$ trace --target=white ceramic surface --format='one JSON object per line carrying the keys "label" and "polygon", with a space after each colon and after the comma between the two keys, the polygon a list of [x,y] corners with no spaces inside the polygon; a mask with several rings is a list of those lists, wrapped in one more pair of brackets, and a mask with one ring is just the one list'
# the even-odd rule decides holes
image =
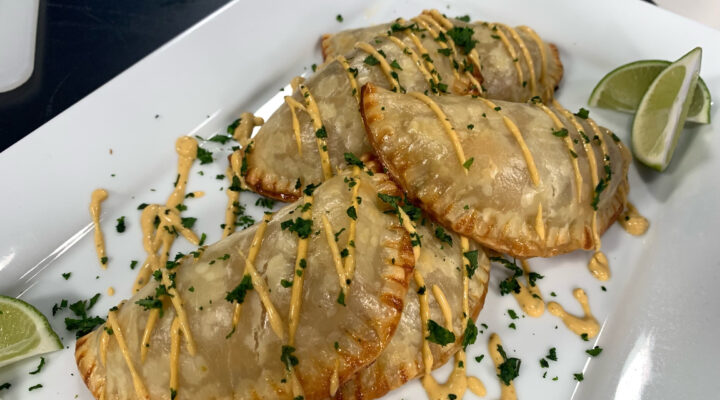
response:
{"label": "white ceramic surface", "polygon": [[29,79],[34,69],[34,63],[39,0],[0,0],[0,93],[14,89]]}
{"label": "white ceramic surface", "polygon": [[[490,2],[464,1],[451,4],[432,2],[327,2],[231,2],[1,154],[0,162],[0,293],[19,296],[49,315],[53,304],[64,298],[72,301],[103,293],[94,311],[100,315],[128,295],[135,272],[129,269],[130,259],[142,260],[137,204],[166,201],[175,177],[174,139],[186,133],[206,137],[223,130],[241,111],[258,109],[279,92],[294,75],[308,73],[311,63],[320,63],[318,37],[323,33],[415,15],[424,8],[438,7],[450,16],[470,14],[472,18],[533,26],[542,37],[558,44],[566,72],[557,96],[570,110],[584,106],[594,84],[613,67],[639,58],[675,59],[697,45],[704,47],[702,75],[713,93],[720,94],[720,33],[638,1],[515,0]],[[697,126],[685,131],[670,169],[661,175],[634,164],[630,171],[631,199],[653,224],[646,236],[635,239],[614,225],[603,238],[603,247],[611,263],[613,278],[604,284],[594,280],[584,268],[589,254],[580,252],[545,260],[531,260],[531,266],[546,277],[538,282],[546,300],[557,300],[572,313],[582,312],[570,293],[576,286],[587,290],[594,314],[605,324],[597,342],[605,351],[591,360],[584,351],[597,343],[582,341],[548,313],[537,319],[525,317],[511,322],[507,310],[521,311],[511,296],[499,297],[498,282],[508,274],[497,265],[492,274],[491,289],[479,321],[490,326],[469,349],[469,371],[484,381],[491,399],[499,396],[499,384],[487,355],[479,365],[471,357],[487,353],[488,333],[499,332],[509,354],[522,359],[521,376],[515,381],[520,399],[640,399],[715,398],[720,391],[717,364],[720,352],[714,336],[720,327],[719,257],[720,213],[715,205],[720,197],[720,131],[714,126]],[[0,392],[1,398],[92,398],[77,375],[73,357],[74,335],[63,328],[67,310],[49,319],[69,349],[46,356],[48,363],[40,375],[27,375],[38,363],[37,357],[0,370],[0,383],[12,382],[12,389]],[[186,215],[198,217],[196,232],[207,232],[210,242],[220,237],[227,183],[214,178],[224,172],[228,146],[206,145],[215,152],[216,163],[193,167],[188,189],[206,191],[207,197],[188,200]],[[95,187],[105,187],[111,195],[104,205],[102,220],[110,260],[107,272],[99,268],[93,249],[88,208],[90,194]],[[590,115],[628,141],[631,116],[594,109]],[[419,382],[414,381],[388,395],[388,399],[425,398]],[[559,360],[551,363],[546,379],[537,361],[556,346]],[[262,212],[253,205],[257,196],[243,192],[241,199],[257,218]],[[127,232],[115,233],[115,219],[126,215]],[[189,244],[179,239],[174,251],[189,250]],[[269,116],[275,105],[263,106],[259,114]],[[585,371],[585,380],[578,384],[572,374]],[[45,387],[28,393],[28,387],[41,382]],[[117,289],[114,297],[105,294],[109,285]],[[69,281],[60,277],[64,272],[73,272]],[[717,108],[713,108],[713,120],[720,120]],[[344,23],[336,22],[337,13],[343,14]]]}

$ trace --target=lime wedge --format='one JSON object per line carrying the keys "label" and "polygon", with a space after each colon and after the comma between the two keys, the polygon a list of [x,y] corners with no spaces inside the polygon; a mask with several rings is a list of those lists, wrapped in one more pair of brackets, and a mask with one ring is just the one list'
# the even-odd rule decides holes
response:
{"label": "lime wedge", "polygon": [[16,361],[40,354],[62,349],[62,344],[56,333],[52,330],[45,316],[31,305],[21,300],[0,295],[0,368]]}
{"label": "lime wedge", "polygon": [[[637,109],[643,96],[655,78],[672,63],[662,60],[642,60],[620,66],[604,76],[594,89],[588,101],[589,105],[633,114]],[[711,95],[704,81],[699,78],[693,92],[692,100],[686,121],[704,124],[710,123]]]}
{"label": "lime wedge", "polygon": [[632,135],[632,144],[633,152],[637,159],[648,166],[661,171],[665,169],[669,163],[677,143],[678,135],[682,128],[688,113],[692,99],[692,92],[698,79],[702,55],[702,49],[697,47],[663,70],[652,82],[642,98],[633,122]]}

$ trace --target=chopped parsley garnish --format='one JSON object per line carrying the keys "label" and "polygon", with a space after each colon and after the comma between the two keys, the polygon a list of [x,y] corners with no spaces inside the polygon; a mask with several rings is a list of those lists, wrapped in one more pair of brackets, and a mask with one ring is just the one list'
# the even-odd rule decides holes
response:
{"label": "chopped parsley garnish", "polygon": [[474,126],[473,124],[469,124],[468,126],[467,124],[467,129],[470,130],[471,130],[475,127]]}
{"label": "chopped parsley garnish", "polygon": [[207,238],[207,237],[206,233],[202,233],[201,236],[200,240],[198,244],[198,245],[202,246],[205,242]]}
{"label": "chopped parsley garnish", "polygon": [[146,208],[149,204],[145,203],[141,203],[137,208],[138,210],[142,210]]}
{"label": "chopped parsley garnish", "polygon": [[182,226],[189,229],[193,227],[197,219],[198,218],[192,217],[183,217],[182,219],[181,217],[181,222]]}
{"label": "chopped parsley garnish", "polygon": [[497,349],[503,359],[503,363],[498,366],[499,373],[497,376],[501,379],[506,386],[509,386],[514,379],[519,376],[519,372],[521,364],[521,360],[517,358],[508,358],[502,346],[497,344]]}
{"label": "chopped parsley garnish", "polygon": [[292,355],[296,348],[289,346],[283,345],[281,351],[281,360],[286,367],[289,372],[291,366],[296,366],[299,362],[296,356]]}
{"label": "chopped parsley garnish", "polygon": [[77,331],[76,335],[78,338],[92,331],[97,326],[105,322],[105,320],[99,317],[89,317],[87,313],[96,303],[100,297],[100,293],[96,293],[89,301],[84,300],[80,300],[70,305],[69,308],[78,318],[65,318],[64,322],[68,331]]}
{"label": "chopped parsley garnish", "polygon": [[515,331],[516,327],[516,326],[514,322],[510,324],[509,323],[508,328],[514,329]]}
{"label": "chopped parsley garnish", "polygon": [[273,208],[275,204],[275,200],[268,198],[262,197],[258,199],[257,199],[255,203],[256,206],[265,207],[263,208],[271,209]]}
{"label": "chopped parsley garnish", "polygon": [[477,337],[478,331],[477,327],[473,322],[471,318],[468,318],[466,327],[463,335],[462,344],[463,350],[466,350],[468,345],[475,343]]}
{"label": "chopped parsley garnish", "polygon": [[538,279],[542,279],[545,277],[544,276],[538,273],[534,272],[530,272],[528,275],[528,281],[530,285],[530,286],[534,287],[536,286],[536,282]]}
{"label": "chopped parsley garnish", "polygon": [[549,364],[547,360],[545,358],[541,358],[539,361],[541,368],[549,368]]}
{"label": "chopped parsley garnish", "polygon": [[345,306],[346,306],[345,301],[345,294],[343,290],[341,289],[337,298],[337,303],[342,305]]}
{"label": "chopped parsley garnish", "polygon": [[373,55],[369,55],[364,59],[364,63],[368,65],[373,66],[377,65],[380,63]]}
{"label": "chopped parsley garnish", "polygon": [[483,360],[484,356],[485,355],[479,355],[481,356],[476,356],[475,359],[475,361],[479,363],[480,362]]}
{"label": "chopped parsley garnish", "polygon": [[327,138],[327,133],[325,128],[324,125],[315,132],[315,136],[318,138],[323,139]]}
{"label": "chopped parsley garnish", "polygon": [[419,29],[415,23],[410,24],[406,26],[401,25],[397,22],[396,22],[391,25],[391,31],[393,32],[397,32],[404,31],[409,29],[413,31],[418,31]]}
{"label": "chopped parsley garnish", "polygon": [[282,222],[281,227],[282,230],[288,230],[291,232],[295,232],[301,239],[308,238],[312,231],[312,219],[304,219],[299,217],[294,220],[290,219]]}
{"label": "chopped parsley garnish", "polygon": [[253,289],[251,278],[249,274],[245,274],[240,282],[232,291],[228,292],[225,298],[228,302],[235,302],[239,304],[242,304],[248,291]]}
{"label": "chopped parsley garnish", "polygon": [[344,158],[347,164],[357,166],[361,168],[364,168],[364,163],[356,156],[352,153],[344,153]]}
{"label": "chopped parsley garnish", "polygon": [[587,119],[589,116],[589,110],[588,110],[584,108],[580,108],[578,112],[574,114],[576,116],[583,119]]}
{"label": "chopped parsley garnish", "polygon": [[303,191],[304,194],[308,196],[312,196],[314,192],[314,190],[318,188],[321,185],[312,184],[307,185],[305,189]]}
{"label": "chopped parsley garnish", "polygon": [[219,144],[224,144],[232,138],[231,136],[221,135],[215,135],[210,138],[207,140],[214,142],[221,143]]}
{"label": "chopped parsley garnish", "polygon": [[339,240],[339,236],[341,235],[344,230],[345,232],[345,228],[341,228],[338,232],[334,233],[334,237],[336,242]]}
{"label": "chopped parsley garnish", "polygon": [[586,353],[594,357],[599,355],[603,350],[603,349],[597,346],[594,347],[594,348],[586,350]]}
{"label": "chopped parsley garnish", "polygon": [[600,196],[601,194],[607,187],[609,179],[603,178],[601,178],[594,190],[594,195],[592,200],[591,205],[594,210],[598,210],[598,204],[600,200]]}
{"label": "chopped parsley garnish", "polygon": [[493,110],[497,111],[501,111],[501,107],[499,106],[497,106],[493,108],[495,109]]}
{"label": "chopped parsley garnish", "polygon": [[241,120],[242,119],[238,118],[229,125],[228,126],[226,130],[228,134],[233,134],[236,128],[238,127]]}
{"label": "chopped parsley garnish", "polygon": [[293,285],[293,281],[290,281],[283,279],[280,282],[281,286],[285,288],[288,288],[292,286]]}
{"label": "chopped parsley garnish", "polygon": [[478,250],[471,250],[473,251],[464,252],[463,255],[470,263],[465,265],[468,278],[472,278],[478,267]]}
{"label": "chopped parsley garnish", "polygon": [[508,309],[508,314],[510,317],[510,318],[514,320],[519,318],[517,314],[514,310],[510,309]]}
{"label": "chopped parsley garnish", "polygon": [[338,14],[336,17],[336,19],[337,21],[342,23],[344,20],[341,14]]}
{"label": "chopped parsley garnish", "polygon": [[52,308],[52,315],[55,316],[57,312],[67,307],[68,306],[68,302],[66,299],[62,299],[60,303],[60,304],[55,303]]}
{"label": "chopped parsley garnish", "polygon": [[311,66],[312,71],[315,72],[316,72],[317,68],[317,66],[314,62]]}
{"label": "chopped parsley garnish", "polygon": [[242,185],[240,180],[238,176],[234,175],[232,177],[231,184],[228,188],[228,190],[238,192],[242,191]]}
{"label": "chopped parsley garnish", "polygon": [[510,292],[520,293],[520,286],[518,282],[517,283],[517,278],[523,275],[523,270],[514,263],[501,257],[490,257],[490,261],[491,261],[500,263],[514,273],[506,279],[500,282],[499,286],[501,295],[512,293]]}
{"label": "chopped parsley garnish", "polygon": [[469,23],[470,21],[470,17],[469,15],[466,15],[462,16],[457,16],[456,19],[461,21]]}
{"label": "chopped parsley garnish", "polygon": [[438,53],[445,56],[451,56],[452,52],[453,51],[449,48],[441,48],[437,50]]}
{"label": "chopped parsley garnish", "polygon": [[455,342],[456,339],[454,333],[443,327],[432,320],[428,320],[427,324],[429,335],[425,338],[430,342],[438,344],[442,346]]}
{"label": "chopped parsley garnish", "polygon": [[357,214],[356,210],[354,206],[350,206],[347,210],[346,212],[349,217],[354,220],[357,220]]}
{"label": "chopped parsley garnish", "polygon": [[197,150],[197,159],[200,161],[201,165],[206,164],[212,163],[213,161],[212,152],[211,152],[200,147],[198,147]]}
{"label": "chopped parsley garnish", "polygon": [[552,134],[557,137],[567,137],[569,133],[567,129],[566,128],[562,128],[558,130],[552,130]]}
{"label": "chopped parsley garnish", "polygon": [[569,150],[570,153],[573,158],[578,158],[578,156],[576,152],[572,150]]}
{"label": "chopped parsley garnish", "polygon": [[471,165],[472,165],[474,161],[474,157],[472,157],[468,159],[463,163],[463,167],[466,169],[469,169]]}
{"label": "chopped parsley garnish", "polygon": [[549,349],[549,353],[544,357],[546,358],[553,361],[557,361],[556,347],[553,347]]}
{"label": "chopped parsley garnish", "polygon": [[435,237],[439,239],[442,242],[448,243],[451,247],[453,244],[452,236],[446,233],[443,227],[439,226],[435,228]]}
{"label": "chopped parsley garnish", "polygon": [[417,293],[419,295],[424,295],[426,292],[426,286],[421,286],[423,287],[418,288]]}
{"label": "chopped parsley garnish", "polygon": [[398,60],[393,60],[390,64],[391,67],[398,70],[403,70],[402,68],[397,61]]}
{"label": "chopped parsley garnish", "polygon": [[584,380],[584,376],[583,373],[575,373],[574,375],[574,379],[579,382],[582,382]]}
{"label": "chopped parsley garnish", "polygon": [[71,277],[72,273],[70,272],[66,273],[62,273],[62,277],[66,280],[67,280]]}
{"label": "chopped parsley garnish", "polygon": [[106,265],[108,261],[108,257],[107,256],[103,256],[102,258],[101,256],[100,262],[101,260],[101,264]]}
{"label": "chopped parsley garnish", "polygon": [[4,383],[0,385],[0,390],[9,389],[12,385],[8,382]]}
{"label": "chopped parsley garnish", "polygon": [[43,387],[43,385],[41,384],[37,384],[33,386],[31,386],[28,390],[28,391],[32,391]]}
{"label": "chopped parsley garnish", "polygon": [[29,372],[29,374],[34,375],[39,373],[42,369],[45,364],[45,360],[44,357],[41,357],[40,363],[34,371]]}
{"label": "chopped parsley garnish", "polygon": [[[162,300],[151,295],[150,295],[145,298],[139,300],[134,303],[142,307],[146,311],[153,309],[157,309],[162,310],[163,306]],[[160,285],[163,286],[165,285]]]}
{"label": "chopped parsley garnish", "polygon": [[123,216],[122,216],[115,221],[117,221],[116,226],[116,231],[119,233],[123,233],[126,229],[125,221],[125,217]]}

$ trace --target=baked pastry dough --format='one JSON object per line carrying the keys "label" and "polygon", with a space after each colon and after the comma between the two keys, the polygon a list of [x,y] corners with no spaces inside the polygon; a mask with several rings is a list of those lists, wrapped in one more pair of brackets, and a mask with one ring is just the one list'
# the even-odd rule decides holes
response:
{"label": "baked pastry dough", "polygon": [[[248,187],[263,195],[287,201],[298,199],[305,184],[321,182],[331,177],[337,169],[346,167],[345,153],[361,155],[372,151],[364,135],[364,127],[358,110],[359,90],[367,82],[399,92],[417,91],[429,94],[470,94],[525,102],[534,96],[549,99],[562,74],[562,67],[553,46],[543,43],[529,28],[515,30],[500,24],[468,23],[447,19],[435,11],[428,11],[412,21],[398,21],[383,26],[342,33],[324,38],[325,53],[332,56],[306,82],[299,78],[293,81],[294,91],[266,122],[245,150],[243,176]],[[337,51],[348,51],[340,56]]]}
{"label": "baked pastry dough", "polygon": [[[400,318],[414,260],[410,237],[400,224],[397,216],[386,213],[390,207],[378,198],[378,193],[398,195],[400,190],[383,174],[368,175],[356,168],[328,181],[301,200],[284,208],[263,222],[170,263],[156,274],[160,281],[153,280],[127,301],[110,311],[106,324],[78,340],[76,350],[78,368],[89,389],[99,399],[169,399],[175,397],[189,399],[252,399],[269,398],[292,399],[300,394],[306,399],[327,399],[331,387],[347,380],[359,369],[375,360],[390,340]],[[154,312],[158,318],[149,331],[151,338],[145,359],[141,358],[141,341]],[[300,311],[292,318],[291,306]]]}
{"label": "baked pastry dough", "polygon": [[551,105],[502,102],[464,96],[436,96],[431,98],[420,93],[399,94],[369,84],[363,87],[361,108],[371,144],[390,175],[406,190],[409,197],[444,226],[497,251],[521,258],[537,256],[548,257],[578,249],[599,248],[599,235],[607,229],[623,209],[627,192],[627,171],[631,157],[625,146],[607,129],[599,127],[582,112],[575,116],[555,102]]}
{"label": "baked pastry dough", "polygon": [[[419,258],[416,264],[415,273],[420,273],[424,278],[430,310],[430,319],[442,325],[445,320],[437,299],[434,294],[436,285],[444,295],[452,315],[453,332],[456,338],[455,342],[443,346],[435,343],[429,344],[433,360],[433,369],[443,365],[460,349],[466,327],[463,311],[463,275],[467,272],[463,265],[463,255],[460,236],[452,232],[445,231],[438,225],[427,221],[417,226],[417,232],[421,237],[422,244]],[[337,399],[371,399],[380,397],[389,391],[423,374],[424,368],[422,356],[423,334],[417,283],[412,282],[406,298],[401,320],[391,341],[376,361],[356,373],[349,381],[342,385],[335,397]],[[473,242],[469,242],[469,251],[477,251],[477,269],[469,280],[468,291],[468,303],[470,318],[474,321],[483,306],[488,284],[490,263],[482,248]]]}

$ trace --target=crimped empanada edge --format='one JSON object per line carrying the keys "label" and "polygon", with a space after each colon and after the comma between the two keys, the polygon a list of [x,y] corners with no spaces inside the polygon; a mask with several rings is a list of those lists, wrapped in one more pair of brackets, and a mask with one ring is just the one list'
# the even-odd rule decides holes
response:
{"label": "crimped empanada edge", "polygon": [[[417,199],[412,199],[431,217],[446,228],[471,238],[484,246],[501,253],[520,258],[543,257],[551,257],[580,249],[591,250],[594,245],[590,219],[583,223],[581,239],[573,238],[563,243],[550,243],[546,240],[543,246],[536,245],[539,239],[522,241],[503,240],[496,235],[490,236],[483,236],[478,232],[494,232],[493,217],[487,221],[467,210],[461,210],[457,219],[453,221],[444,216],[450,213],[451,209],[459,206],[452,203],[440,205],[435,202],[431,204],[425,203]],[[623,211],[626,201],[626,190],[617,190],[606,206],[598,211],[598,234],[602,235],[612,224]],[[361,90],[361,104],[360,109],[365,125],[367,137],[373,149],[380,148],[379,144],[370,130],[370,124],[378,121],[370,110],[377,107],[377,102],[368,98],[377,92],[376,87],[370,84],[365,84]],[[386,168],[388,176],[401,187],[404,187],[398,173],[382,154],[376,151],[376,156]],[[536,234],[533,226],[524,223],[522,230]],[[627,176],[628,164],[623,167],[623,185],[627,185]]]}
{"label": "crimped empanada edge", "polygon": [[98,357],[97,348],[100,344],[95,344],[98,340],[97,336],[100,331],[95,330],[77,339],[75,349],[75,357],[77,366],[81,377],[89,390],[95,398],[101,398],[104,392],[106,381],[106,373],[100,371],[101,368],[104,372],[104,366],[100,366],[100,361]]}

